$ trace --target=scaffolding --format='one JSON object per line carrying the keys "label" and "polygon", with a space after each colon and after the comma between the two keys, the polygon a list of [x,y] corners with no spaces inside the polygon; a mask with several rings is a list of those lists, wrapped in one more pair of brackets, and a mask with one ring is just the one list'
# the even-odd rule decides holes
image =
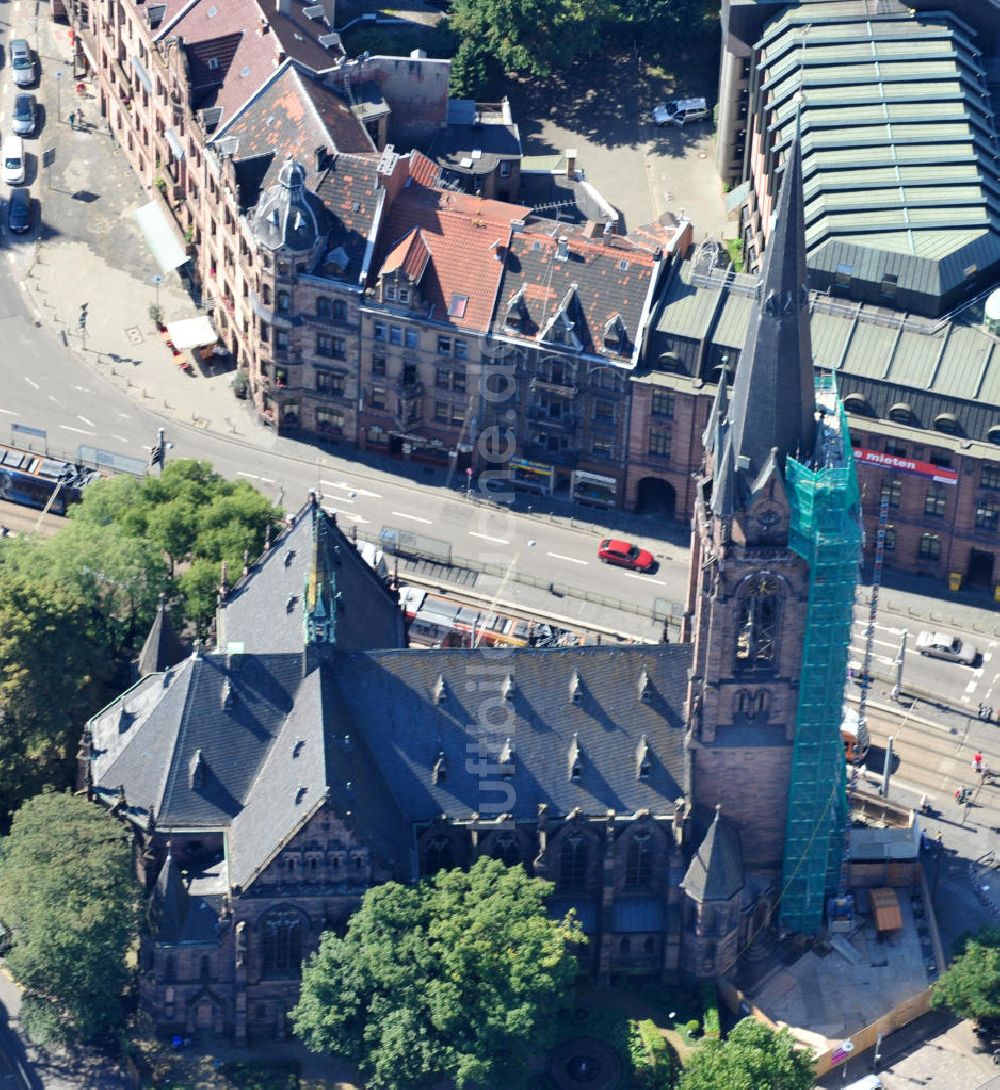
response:
{"label": "scaffolding", "polygon": [[819,931],[827,898],[837,892],[848,816],[846,766],[841,733],[844,693],[861,543],[858,488],[845,415],[832,376],[819,376],[815,382],[820,434],[812,467],[789,457],[785,473],[791,510],[790,548],[809,564],[809,595],[790,782],[784,852],[781,921],[783,929],[809,934]]}

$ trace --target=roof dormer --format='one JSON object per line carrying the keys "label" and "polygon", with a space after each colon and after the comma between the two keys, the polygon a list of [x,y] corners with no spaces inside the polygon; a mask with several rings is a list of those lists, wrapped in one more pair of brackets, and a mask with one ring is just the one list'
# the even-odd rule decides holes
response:
{"label": "roof dormer", "polygon": [[577,295],[578,285],[574,283],[570,287],[559,306],[542,328],[539,334],[539,340],[552,344],[564,346],[576,351],[582,351],[583,343],[576,331],[576,322],[573,315],[579,313],[579,301]]}

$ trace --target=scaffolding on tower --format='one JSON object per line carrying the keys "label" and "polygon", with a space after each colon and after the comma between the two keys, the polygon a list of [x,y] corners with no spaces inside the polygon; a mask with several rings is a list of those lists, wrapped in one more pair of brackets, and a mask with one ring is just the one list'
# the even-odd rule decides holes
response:
{"label": "scaffolding on tower", "polygon": [[809,564],[809,595],[788,800],[780,920],[784,930],[810,934],[820,930],[827,898],[837,891],[848,816],[846,768],[841,733],[844,691],[860,556],[859,493],[845,414],[832,376],[817,376],[816,397],[820,417],[816,452],[810,465],[789,457],[785,473],[791,510],[790,547]]}

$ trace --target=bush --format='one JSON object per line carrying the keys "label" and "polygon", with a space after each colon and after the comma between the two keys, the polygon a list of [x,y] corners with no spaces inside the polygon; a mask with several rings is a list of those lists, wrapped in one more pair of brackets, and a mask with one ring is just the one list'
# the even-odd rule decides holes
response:
{"label": "bush", "polygon": [[707,982],[702,985],[702,1000],[704,1035],[707,1038],[719,1039],[721,1031],[720,1020],[716,987],[713,982]]}
{"label": "bush", "polygon": [[630,1020],[628,1026],[628,1055],[635,1082],[645,1090],[668,1090],[672,1083],[672,1068],[670,1052],[658,1028],[651,1019],[639,1021]]}
{"label": "bush", "polygon": [[249,380],[245,370],[237,370],[233,378],[232,387],[235,397],[239,399],[246,399],[249,388]]}
{"label": "bush", "polygon": [[273,1064],[233,1062],[223,1063],[221,1070],[227,1081],[240,1090],[298,1090],[299,1085],[298,1066],[294,1064],[278,1063]]}
{"label": "bush", "polygon": [[685,1028],[688,1036],[692,1037],[698,1034],[698,1033],[701,1028],[701,1024],[699,1020],[695,1019],[691,1019],[686,1023]]}

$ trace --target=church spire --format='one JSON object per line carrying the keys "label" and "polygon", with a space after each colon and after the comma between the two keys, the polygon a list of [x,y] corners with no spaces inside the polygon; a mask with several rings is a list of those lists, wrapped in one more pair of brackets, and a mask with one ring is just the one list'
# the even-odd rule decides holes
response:
{"label": "church spire", "polygon": [[737,471],[752,480],[759,475],[773,447],[778,449],[778,464],[783,472],[786,455],[810,460],[815,442],[815,398],[808,301],[800,134],[798,125],[788,153],[777,206],[776,220],[765,253],[759,294],[751,316],[747,340],[736,371],[730,412],[733,449]]}
{"label": "church spire", "polygon": [[175,633],[168,614],[165,595],[161,593],[158,599],[156,614],[137,661],[136,668],[139,679],[163,671],[181,661],[185,654],[183,646]]}

